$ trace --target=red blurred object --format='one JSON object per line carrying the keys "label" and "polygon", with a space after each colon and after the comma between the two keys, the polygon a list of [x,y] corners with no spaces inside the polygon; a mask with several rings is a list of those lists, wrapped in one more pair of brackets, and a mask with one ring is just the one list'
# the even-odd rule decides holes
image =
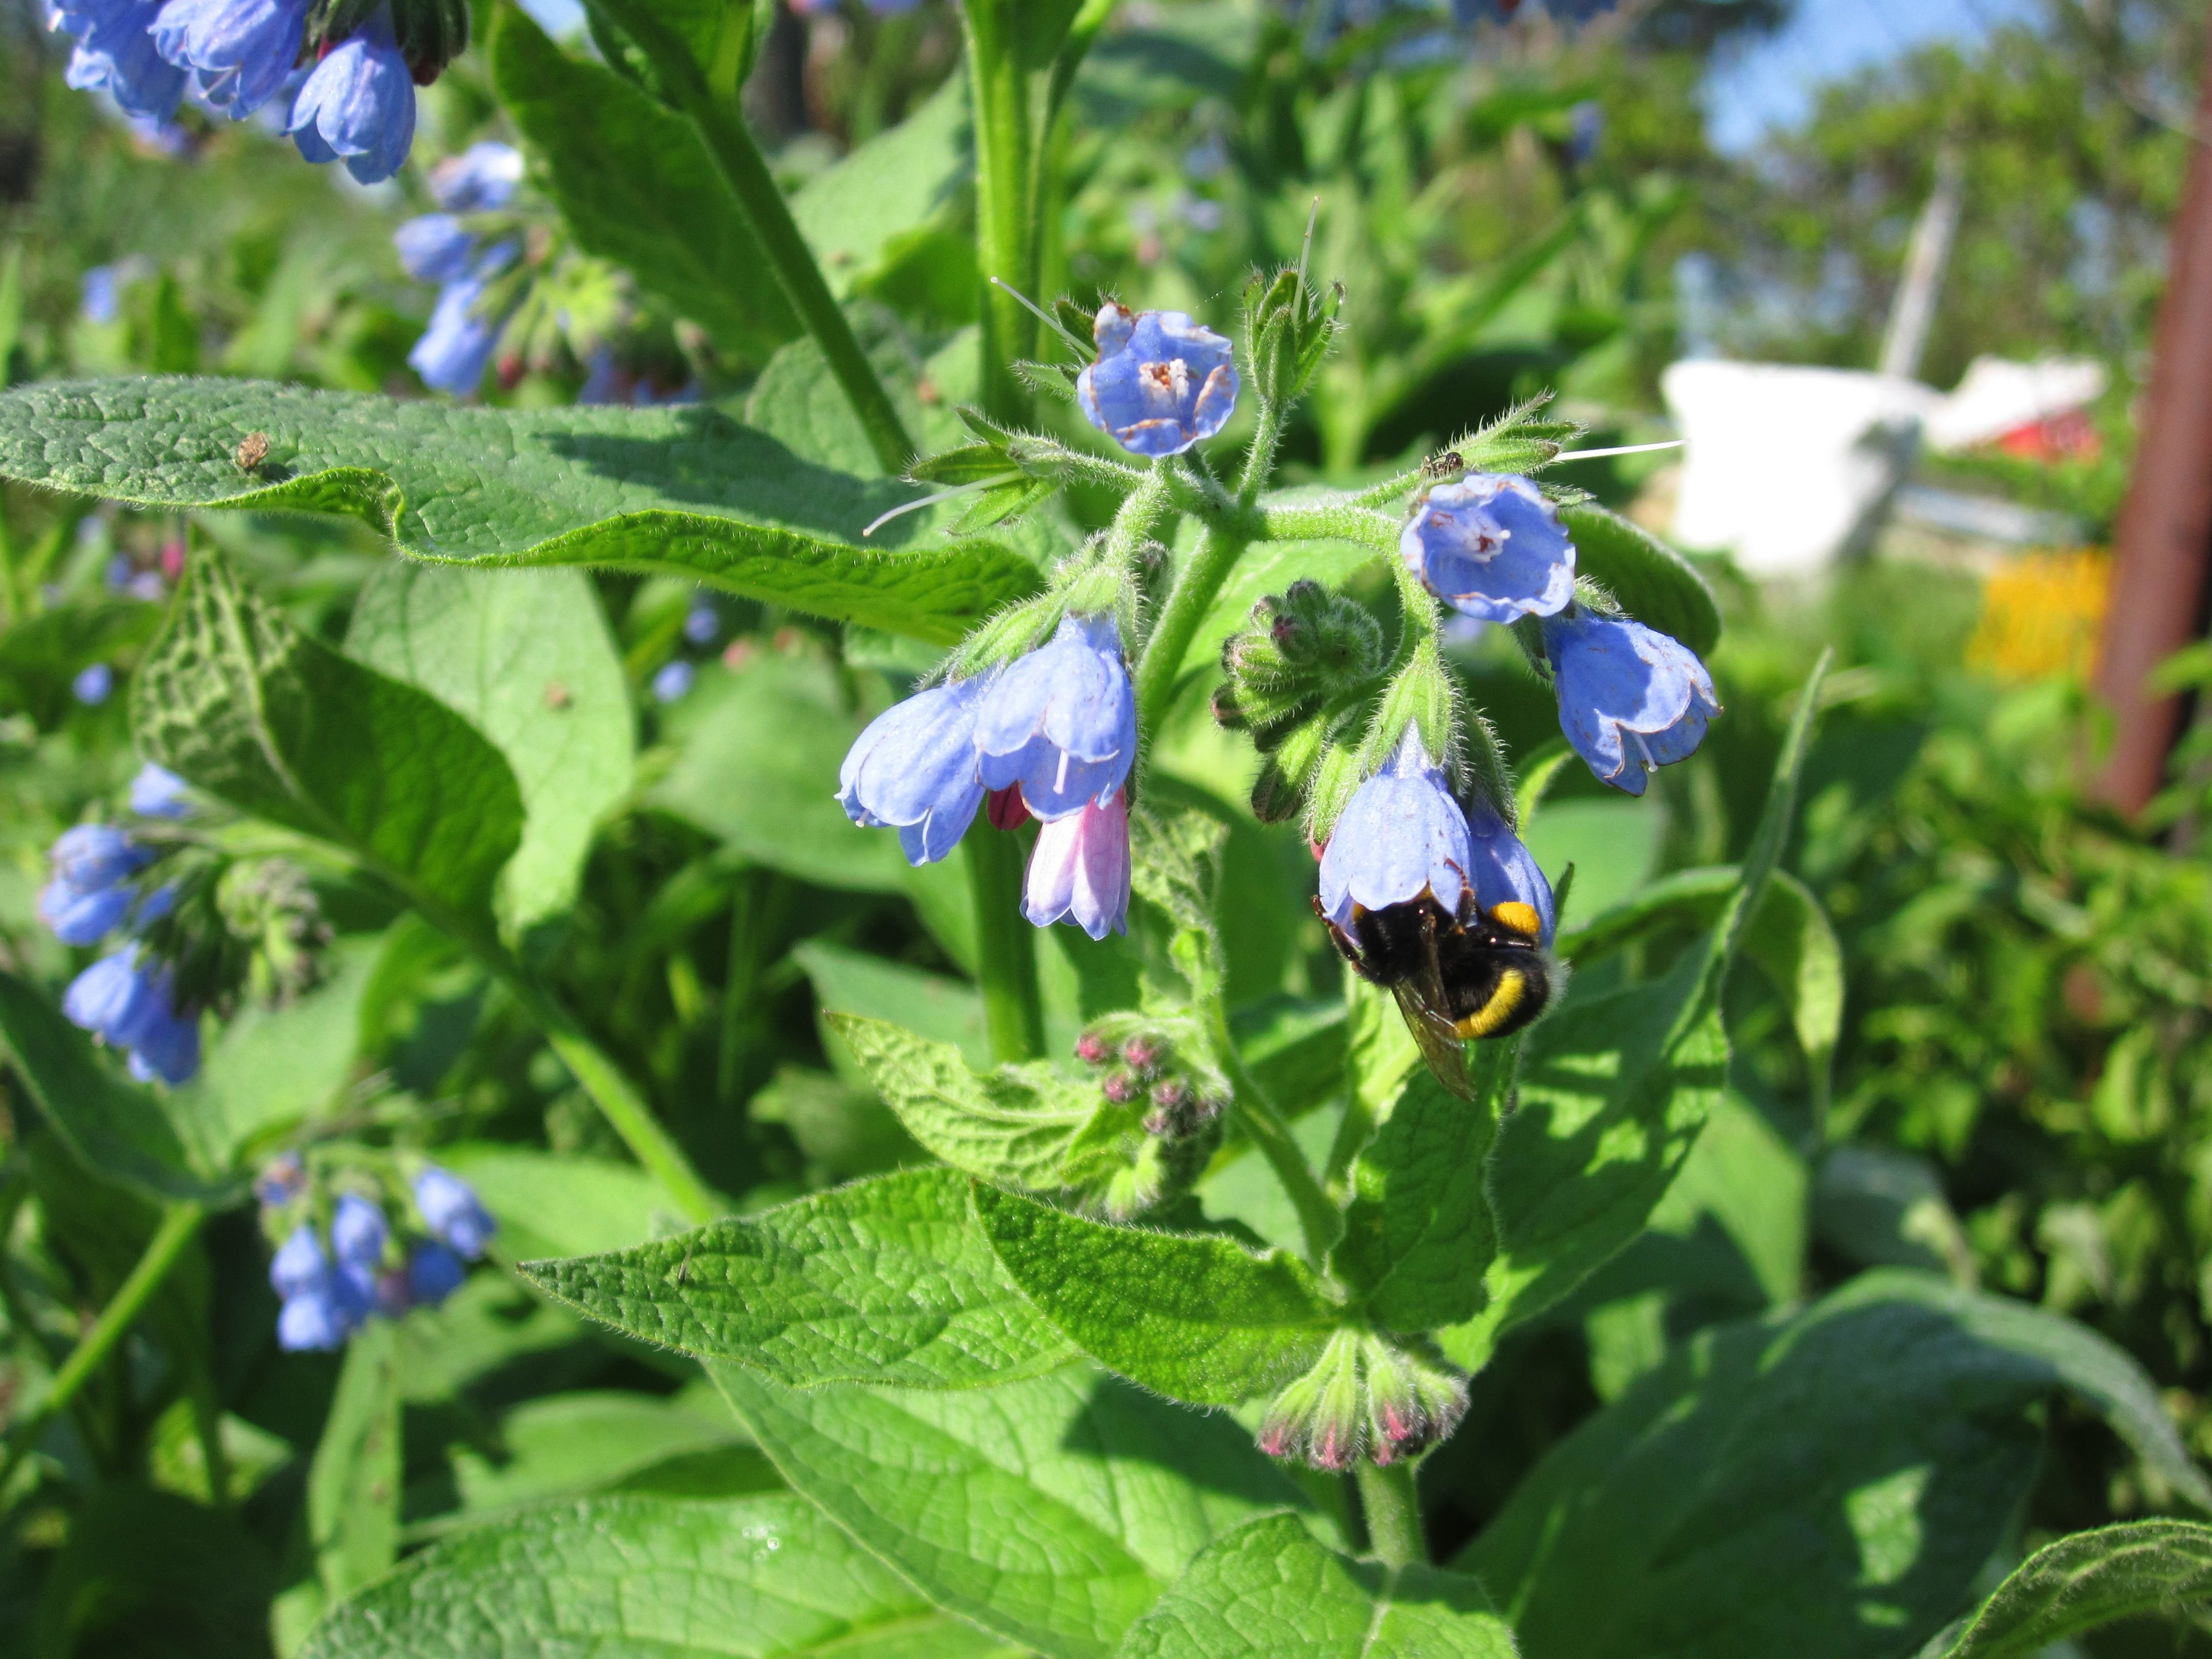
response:
{"label": "red blurred object", "polygon": [[987,812],[989,823],[996,829],[1006,831],[1017,830],[1030,820],[1032,816],[1026,805],[1020,786],[1018,782],[1004,788],[989,792],[987,797]]}
{"label": "red blurred object", "polygon": [[2070,460],[2094,461],[2102,454],[2102,439],[2083,411],[2073,409],[2005,433],[1996,441],[1997,447],[2008,456],[2047,463]]}

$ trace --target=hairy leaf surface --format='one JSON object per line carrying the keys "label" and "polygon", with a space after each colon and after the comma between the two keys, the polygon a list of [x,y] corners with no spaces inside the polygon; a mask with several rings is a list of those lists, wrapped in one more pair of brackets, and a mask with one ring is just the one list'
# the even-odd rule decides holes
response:
{"label": "hairy leaf surface", "polygon": [[2212,1528],[2199,1523],[2160,1519],[2108,1527],[2056,1540],[2039,1550],[2003,1582],[1946,1654],[1945,1659],[2029,1659],[2066,1638],[2131,1616],[2174,1611],[2212,1601]]}

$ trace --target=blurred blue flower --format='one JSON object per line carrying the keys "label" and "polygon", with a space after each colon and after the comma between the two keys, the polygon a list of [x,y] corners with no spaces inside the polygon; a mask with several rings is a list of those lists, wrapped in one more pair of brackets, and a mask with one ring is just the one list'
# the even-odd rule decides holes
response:
{"label": "blurred blue flower", "polygon": [[1455,914],[1474,857],[1469,823],[1441,770],[1428,757],[1415,730],[1410,727],[1382,770],[1363,784],[1335,822],[1322,859],[1318,888],[1323,913],[1335,927],[1350,930],[1356,909],[1377,910],[1431,895],[1447,914]]}
{"label": "blurred blue flower", "polygon": [[1524,477],[1476,473],[1433,489],[1418,503],[1401,537],[1401,555],[1417,578],[1456,611],[1483,621],[1508,623],[1527,615],[1547,616],[1563,609],[1573,597],[1577,552],[1550,502]]}
{"label": "blurred blue flower", "polygon": [[492,210],[508,204],[524,177],[525,163],[521,153],[512,145],[485,140],[435,164],[429,171],[428,184],[433,200],[449,215]]}
{"label": "blurred blue flower", "polygon": [[[186,73],[162,56],[149,32],[163,0],[64,0],[49,9],[50,27],[75,36],[75,46],[64,76],[65,84],[78,90],[106,89],[126,116],[164,120],[173,112],[185,87]],[[112,321],[112,314],[93,320]]]}
{"label": "blurred blue flower", "polygon": [[192,70],[196,90],[210,106],[236,120],[252,113],[282,90],[301,54],[310,0],[167,0],[153,21],[152,38],[161,56],[172,64]]}
{"label": "blurred blue flower", "polygon": [[257,1201],[265,1207],[275,1208],[289,1203],[305,1190],[307,1176],[304,1161],[299,1152],[295,1151],[280,1153],[264,1166],[254,1181],[253,1190]]}
{"label": "blurred blue flower", "polygon": [[720,615],[712,603],[702,598],[694,600],[686,615],[682,630],[686,640],[695,646],[706,646],[713,641],[720,629]]}
{"label": "blurred blue flower", "polygon": [[394,230],[393,240],[403,270],[410,277],[424,283],[443,283],[456,280],[467,275],[477,241],[455,215],[437,212],[407,220]]}
{"label": "blurred blue flower", "polygon": [[467,1268],[455,1251],[435,1241],[419,1244],[410,1256],[404,1279],[408,1297],[416,1304],[436,1308],[465,1279]]}
{"label": "blurred blue flower", "polygon": [[156,763],[145,763],[129,786],[128,804],[131,811],[143,817],[175,820],[189,817],[194,811],[185,781]]}
{"label": "blurred blue flower", "polygon": [[1182,453],[1219,432],[1232,414],[1240,386],[1231,341],[1178,312],[1132,313],[1110,301],[1097,313],[1093,327],[1100,359],[1083,370],[1077,383],[1079,404],[1091,423],[1131,453],[1157,458]]}
{"label": "blurred blue flower", "polygon": [[413,1190],[416,1204],[431,1233],[464,1257],[472,1261],[481,1256],[496,1229],[496,1223],[483,1206],[475,1189],[466,1181],[442,1168],[428,1166],[416,1179]]}
{"label": "blurred blue flower", "polygon": [[154,1000],[139,1026],[130,1050],[128,1070],[140,1083],[158,1079],[174,1087],[186,1082],[198,1072],[202,1054],[198,1015],[180,1012],[175,1003],[173,981],[168,969],[158,969],[153,981]]}
{"label": "blurred blue flower", "polygon": [[951,681],[919,692],[878,716],[859,737],[842,764],[838,799],[854,823],[865,828],[896,827],[909,864],[918,866],[941,859],[962,839],[983,797],[975,746],[977,715],[990,681],[978,678]]}
{"label": "blurred blue flower", "polygon": [[81,279],[80,315],[87,321],[100,325],[112,323],[120,313],[121,276],[117,265],[108,264],[87,269]]}
{"label": "blurred blue flower", "polygon": [[654,698],[665,704],[673,703],[687,695],[696,680],[696,666],[686,659],[678,659],[666,664],[652,677],[651,688]]}
{"label": "blurred blue flower", "polygon": [[349,172],[362,184],[377,183],[392,176],[406,160],[416,125],[416,94],[411,73],[396,43],[389,5],[380,7],[357,32],[332,48],[313,69],[295,100],[289,129],[301,155],[313,164],[343,159]]}
{"label": "blurred blue flower", "polygon": [[1577,608],[1543,622],[1545,647],[1553,668],[1562,726],[1572,745],[1599,779],[1636,796],[1645,793],[1649,769],[1686,758],[1699,745],[1711,717],[1720,711],[1711,676],[1694,652],[1667,635],[1631,620],[1606,618]]}
{"label": "blurred blue flower", "polygon": [[1548,947],[1553,941],[1556,925],[1555,902],[1550,884],[1533,855],[1491,805],[1479,797],[1467,815],[1472,854],[1467,874],[1479,906],[1486,914],[1505,903],[1521,903],[1534,908],[1541,921],[1541,942]]}
{"label": "blurred blue flower", "polygon": [[1077,811],[1087,803],[1103,806],[1122,788],[1138,749],[1135,703],[1116,623],[1111,615],[1063,617],[1051,641],[1010,665],[995,678],[977,714],[975,731],[981,785],[993,791],[1019,783],[1028,811],[1048,822]]}
{"label": "blurred blue flower", "polygon": [[153,975],[138,965],[137,946],[127,946],[104,957],[76,975],[64,994],[62,1006],[66,1018],[113,1047],[126,1048],[134,1042],[152,1012],[159,994]]}
{"label": "blurred blue flower", "polygon": [[335,1273],[311,1224],[301,1222],[276,1253],[270,1269],[270,1282],[282,1300],[276,1328],[279,1346],[288,1352],[336,1350],[366,1316],[368,1310]]}
{"label": "blurred blue flower", "polygon": [[105,663],[95,663],[81,671],[72,680],[72,693],[81,704],[94,707],[103,704],[112,692],[115,679],[112,668]]}
{"label": "blurred blue flower", "polygon": [[1117,789],[1103,805],[1086,802],[1078,809],[1042,824],[1027,872],[1023,910],[1029,921],[1042,928],[1065,920],[1080,927],[1096,941],[1110,932],[1125,933],[1130,886],[1130,845],[1126,793]]}
{"label": "blurred blue flower", "polygon": [[485,254],[470,275],[448,284],[441,294],[427,331],[409,354],[408,361],[428,386],[457,397],[474,393],[489,366],[507,319],[505,313],[485,314],[482,310],[489,279],[508,263],[514,251],[512,243],[500,245]]}
{"label": "blurred blue flower", "polygon": [[134,898],[130,878],[155,856],[151,851],[135,843],[120,830],[106,824],[85,824],[64,832],[49,851],[52,872],[37,901],[37,915],[64,945],[91,945],[123,922]]}
{"label": "blurred blue flower", "polygon": [[56,878],[41,888],[36,904],[37,915],[63,945],[90,945],[121,925],[129,909],[133,894],[128,886],[119,885],[82,890]]}

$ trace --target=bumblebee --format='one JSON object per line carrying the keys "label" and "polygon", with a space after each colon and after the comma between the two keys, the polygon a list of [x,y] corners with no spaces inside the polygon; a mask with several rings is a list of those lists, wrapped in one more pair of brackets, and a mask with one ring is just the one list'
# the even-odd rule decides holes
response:
{"label": "bumblebee", "polygon": [[1462,893],[1457,915],[1447,912],[1431,895],[1374,911],[1355,907],[1348,931],[1328,921],[1316,896],[1314,904],[1339,951],[1360,976],[1391,990],[1432,1073],[1456,1094],[1468,1095],[1462,1043],[1480,1039],[1501,1037],[1522,1030],[1541,1016],[1553,1000],[1560,969],[1542,944],[1540,917],[1533,907],[1518,902],[1500,904],[1484,913],[1470,890]]}

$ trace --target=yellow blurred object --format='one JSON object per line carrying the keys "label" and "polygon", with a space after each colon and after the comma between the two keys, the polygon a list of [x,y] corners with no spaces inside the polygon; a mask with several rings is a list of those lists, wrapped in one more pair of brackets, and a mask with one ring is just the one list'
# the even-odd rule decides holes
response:
{"label": "yellow blurred object", "polygon": [[2067,672],[2087,678],[2094,666],[2098,636],[2108,599],[2111,560],[2105,549],[2028,552],[1990,574],[1984,584],[1982,617],[1966,652],[1968,664],[2007,682],[2025,682]]}

